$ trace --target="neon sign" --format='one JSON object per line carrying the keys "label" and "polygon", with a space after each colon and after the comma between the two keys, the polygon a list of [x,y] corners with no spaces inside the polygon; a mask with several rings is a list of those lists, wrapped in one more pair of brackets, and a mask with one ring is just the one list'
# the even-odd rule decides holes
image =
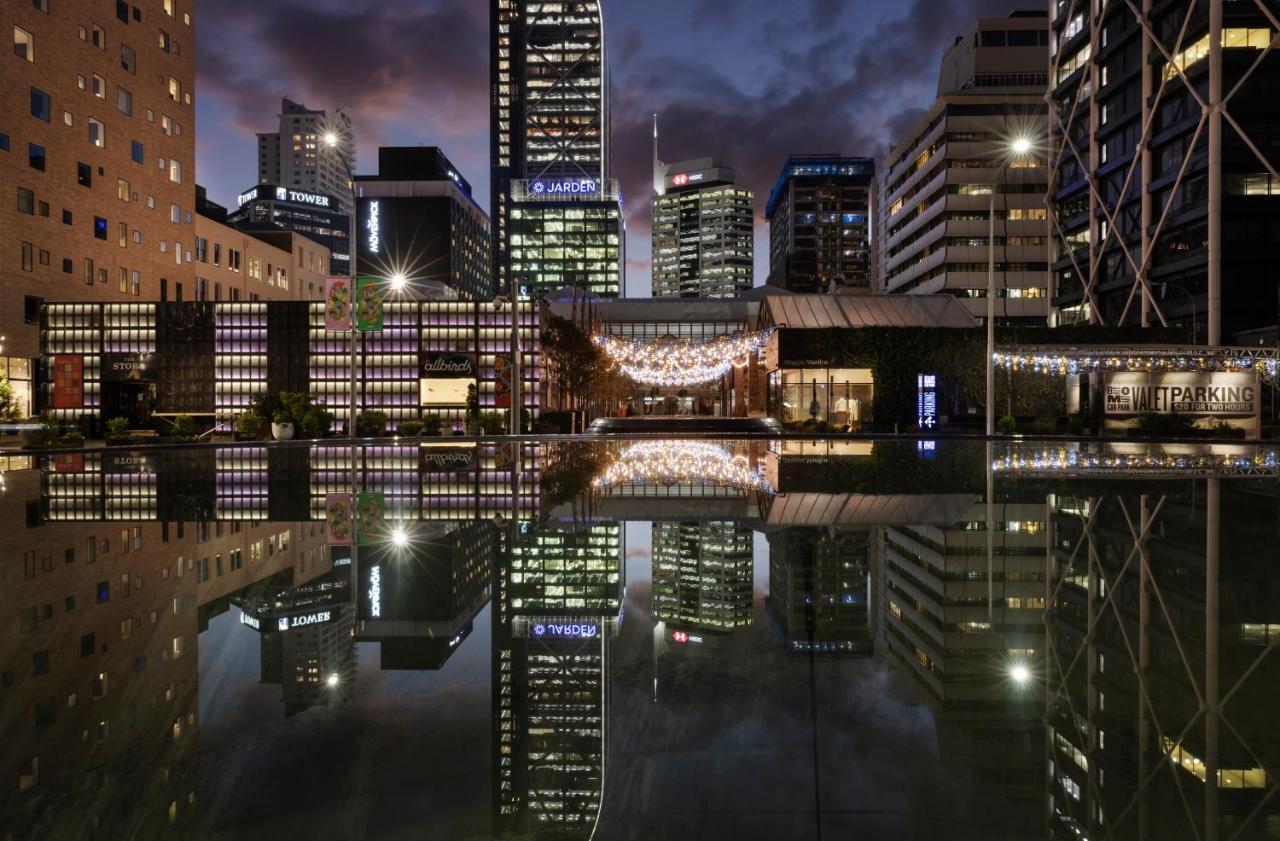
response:
{"label": "neon sign", "polygon": [[375,565],[370,568],[370,581],[368,594],[370,605],[370,614],[371,618],[380,618],[381,614],[381,575],[380,566]]}
{"label": "neon sign", "polygon": [[689,181],[689,175],[682,173],[673,176],[672,181],[673,185],[678,187],[686,185]]}
{"label": "neon sign", "polygon": [[531,192],[536,195],[567,195],[594,194],[599,191],[599,183],[591,179],[581,179],[579,180],[551,181],[534,181],[531,186]]}
{"label": "neon sign", "polygon": [[367,242],[367,246],[369,251],[374,254],[380,253],[381,240],[380,237],[380,203],[377,201],[370,201],[368,207],[368,219],[366,225],[368,233]]}
{"label": "neon sign", "polygon": [[569,623],[565,624],[553,623],[539,623],[534,624],[531,629],[532,636],[539,638],[591,639],[600,636],[599,624],[591,623]]}

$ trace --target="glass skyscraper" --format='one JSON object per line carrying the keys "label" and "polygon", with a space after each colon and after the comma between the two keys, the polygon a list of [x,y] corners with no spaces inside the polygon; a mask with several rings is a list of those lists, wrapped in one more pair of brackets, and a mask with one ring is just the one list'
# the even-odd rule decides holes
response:
{"label": "glass skyscraper", "polygon": [[569,286],[610,297],[619,295],[624,261],[621,196],[617,182],[610,178],[608,84],[601,3],[597,0],[586,2],[542,3],[526,0],[491,0],[491,110],[492,209],[497,287],[529,299],[543,297]]}

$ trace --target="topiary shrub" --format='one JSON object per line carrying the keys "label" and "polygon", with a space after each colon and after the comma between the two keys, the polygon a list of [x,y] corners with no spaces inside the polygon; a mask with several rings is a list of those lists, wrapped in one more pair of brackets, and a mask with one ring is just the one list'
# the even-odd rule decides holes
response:
{"label": "topiary shrub", "polygon": [[422,424],[423,424],[422,433],[429,436],[439,436],[442,431],[442,418],[437,414],[428,414],[423,417]]}
{"label": "topiary shrub", "polygon": [[1014,434],[1017,428],[1017,423],[1014,417],[1010,415],[1006,415],[999,418],[996,423],[996,432],[1003,435],[1009,435]]}
{"label": "topiary shrub", "polygon": [[481,417],[482,428],[485,435],[500,435],[506,433],[506,419],[500,412],[484,412]]}
{"label": "topiary shrub", "polygon": [[405,437],[418,437],[422,434],[424,427],[423,421],[408,420],[400,423],[397,430],[398,434]]}
{"label": "topiary shrub", "polygon": [[198,440],[197,426],[193,417],[188,414],[179,414],[174,420],[170,436],[173,441],[183,443],[189,443]]}

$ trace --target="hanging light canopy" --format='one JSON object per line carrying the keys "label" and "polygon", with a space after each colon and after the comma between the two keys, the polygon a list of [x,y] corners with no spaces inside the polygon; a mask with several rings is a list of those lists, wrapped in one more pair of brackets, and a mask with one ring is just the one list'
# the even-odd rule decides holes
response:
{"label": "hanging light canopy", "polygon": [[746,333],[737,333],[700,342],[681,340],[670,337],[647,341],[626,340],[607,334],[597,334],[593,339],[625,375],[640,384],[663,387],[693,386],[717,381],[735,367],[741,367],[764,347],[771,330]]}

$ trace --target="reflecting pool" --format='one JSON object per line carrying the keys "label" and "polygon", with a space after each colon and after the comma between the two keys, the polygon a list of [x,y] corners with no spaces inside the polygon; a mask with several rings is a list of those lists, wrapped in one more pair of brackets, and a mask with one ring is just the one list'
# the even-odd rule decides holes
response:
{"label": "reflecting pool", "polygon": [[847,839],[1280,838],[1280,729],[1273,715],[1280,663],[1270,652],[1280,637],[1280,449],[1255,446],[893,440],[670,440],[455,443],[433,440],[351,448],[343,443],[96,451],[66,456],[0,455],[0,839]]}

